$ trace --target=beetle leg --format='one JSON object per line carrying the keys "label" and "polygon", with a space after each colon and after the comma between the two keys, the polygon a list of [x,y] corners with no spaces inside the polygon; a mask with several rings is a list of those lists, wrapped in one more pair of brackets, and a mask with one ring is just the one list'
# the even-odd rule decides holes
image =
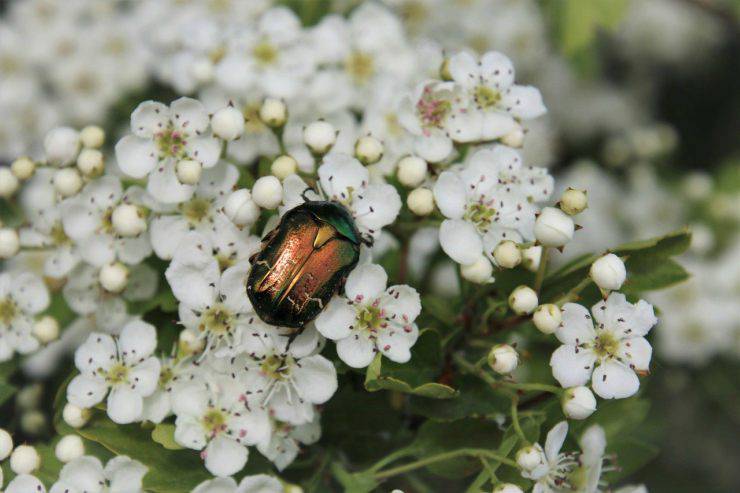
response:
{"label": "beetle leg", "polygon": [[293,342],[303,331],[305,327],[305,326],[294,330],[295,331],[288,336],[288,341],[286,346],[285,353],[289,353],[290,347]]}
{"label": "beetle leg", "polygon": [[314,189],[312,187],[308,186],[307,186],[301,194],[302,199],[303,197],[304,202],[312,202],[312,200],[308,198],[306,194],[310,191],[316,193]]}
{"label": "beetle leg", "polygon": [[371,236],[361,236],[361,242],[365,245],[370,248],[372,248],[374,244],[374,238]]}

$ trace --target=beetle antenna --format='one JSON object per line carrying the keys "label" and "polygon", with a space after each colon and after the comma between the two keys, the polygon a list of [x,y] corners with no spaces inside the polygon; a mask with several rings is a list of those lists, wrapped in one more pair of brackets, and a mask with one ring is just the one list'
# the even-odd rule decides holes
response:
{"label": "beetle antenna", "polygon": [[316,193],[316,192],[312,187],[308,186],[301,194],[302,199],[303,197],[304,202],[312,202],[312,201],[306,194],[310,191]]}

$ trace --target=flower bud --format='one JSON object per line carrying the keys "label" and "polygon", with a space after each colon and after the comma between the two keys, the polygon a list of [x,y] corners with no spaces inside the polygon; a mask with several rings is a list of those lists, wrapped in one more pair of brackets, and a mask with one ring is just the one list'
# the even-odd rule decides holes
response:
{"label": "flower bud", "polygon": [[260,119],[267,125],[273,128],[277,128],[281,127],[286,123],[288,116],[288,110],[286,104],[281,100],[273,98],[266,98],[260,108],[259,113]]}
{"label": "flower bud", "polygon": [[9,198],[13,196],[19,187],[19,179],[12,173],[11,169],[4,167],[0,167],[0,198]]}
{"label": "flower bud", "polygon": [[562,320],[562,313],[560,308],[554,304],[543,304],[538,306],[533,315],[533,322],[536,328],[545,334],[552,334],[559,326]]}
{"label": "flower bud", "polygon": [[505,145],[514,148],[521,148],[524,143],[525,134],[524,130],[520,124],[516,124],[516,127],[504,136],[500,138],[500,142]]}
{"label": "flower bud", "polygon": [[283,188],[279,179],[274,176],[262,176],[255,183],[252,190],[252,200],[259,206],[266,209],[274,209],[278,207],[282,201]]}
{"label": "flower bud", "polygon": [[471,282],[478,284],[483,284],[491,282],[493,280],[492,276],[493,268],[489,260],[485,256],[481,255],[474,263],[467,265],[461,265],[460,268],[461,276]]}
{"label": "flower bud", "polygon": [[403,158],[398,162],[397,169],[397,177],[401,184],[408,187],[417,187],[427,178],[428,168],[428,163],[419,157],[411,155]]}
{"label": "flower bud", "polygon": [[105,141],[105,133],[103,129],[98,126],[92,125],[83,128],[80,133],[80,139],[84,148],[96,149],[101,148]]}
{"label": "flower bud", "polygon": [[20,242],[18,234],[15,229],[9,228],[0,228],[0,259],[8,259],[14,256],[20,250]]}
{"label": "flower bud", "polygon": [[228,141],[235,140],[243,134],[245,124],[244,115],[238,109],[230,105],[216,111],[213,115],[211,121],[212,130],[214,135],[220,138]]}
{"label": "flower bud", "polygon": [[25,180],[29,178],[34,174],[36,166],[34,161],[27,157],[22,157],[15,160],[11,165],[11,170],[15,177],[21,180]]}
{"label": "flower bud", "polygon": [[41,435],[46,429],[48,424],[46,415],[38,409],[25,410],[21,415],[20,424],[21,431],[22,430],[24,434],[36,436]]}
{"label": "flower bud", "polygon": [[542,246],[531,246],[522,250],[522,264],[528,271],[536,272],[539,268],[540,261],[542,253]]}
{"label": "flower bud", "polygon": [[47,161],[51,164],[62,165],[66,165],[72,163],[76,158],[80,145],[80,137],[77,131],[69,127],[57,127],[47,133],[44,140],[44,147]]}
{"label": "flower bud", "polygon": [[421,216],[425,216],[433,212],[435,203],[434,200],[433,192],[427,188],[417,188],[412,190],[407,197],[407,205],[410,211],[415,214]]}
{"label": "flower bud", "polygon": [[260,213],[260,209],[252,199],[252,195],[248,189],[240,189],[231,193],[228,197],[224,205],[223,212],[232,222],[238,226],[247,226],[255,223],[259,217]]}
{"label": "flower bud", "polygon": [[499,344],[492,347],[488,354],[487,359],[489,366],[496,372],[500,374],[508,374],[512,372],[517,368],[519,359],[517,351],[511,346],[507,344]]}
{"label": "flower bud", "polygon": [[10,457],[10,466],[12,471],[17,474],[29,474],[40,467],[41,459],[35,448],[29,445],[19,445],[12,453]]}
{"label": "flower bud", "polygon": [[4,429],[0,428],[0,461],[5,460],[11,453],[13,449],[13,443],[12,436]]}
{"label": "flower bud", "polygon": [[212,81],[214,76],[214,68],[213,61],[206,56],[202,56],[193,61],[190,70],[190,75],[200,84],[206,84]]}
{"label": "flower bud", "polygon": [[504,240],[499,243],[494,250],[493,256],[498,266],[509,269],[517,266],[522,260],[522,254],[518,246],[514,241],[508,240]]}
{"label": "flower bud", "polygon": [[510,483],[502,483],[493,488],[493,493],[523,493],[523,490],[518,486],[514,484]]}
{"label": "flower bud", "polygon": [[710,197],[713,187],[714,187],[711,175],[705,172],[692,172],[685,177],[682,185],[684,192],[689,199],[696,201],[704,200]]}
{"label": "flower bud", "polygon": [[566,417],[573,419],[581,420],[585,419],[595,412],[596,408],[596,400],[594,395],[588,387],[582,386],[567,388],[561,399],[562,410]]}
{"label": "flower bud", "polygon": [[52,316],[47,315],[42,317],[33,324],[32,333],[42,344],[47,344],[57,339],[59,335],[60,330],[58,321]]}
{"label": "flower bud", "polygon": [[100,269],[99,276],[99,281],[102,287],[107,291],[113,293],[120,293],[125,289],[128,283],[129,269],[123,264],[119,262],[115,262],[104,266]]}
{"label": "flower bud", "polygon": [[626,268],[623,261],[615,254],[609,253],[596,260],[591,266],[589,275],[600,289],[608,291],[620,289],[626,278]]}
{"label": "flower bud", "polygon": [[94,149],[85,148],[80,153],[77,160],[77,166],[84,176],[96,176],[102,173],[104,169],[104,157],[101,151]]}
{"label": "flower bud", "polygon": [[546,462],[546,460],[543,449],[539,444],[524,447],[519,450],[516,455],[516,461],[520,468],[525,471],[530,472]]}
{"label": "flower bud", "polygon": [[336,141],[337,133],[333,125],[323,120],[319,120],[311,123],[304,128],[303,133],[303,138],[304,142],[314,154],[323,155],[329,151]]}
{"label": "flower bud", "polygon": [[288,176],[295,174],[298,168],[298,163],[291,155],[281,155],[274,160],[271,166],[271,173],[279,179],[284,180]]}
{"label": "flower bud", "polygon": [[509,305],[516,314],[523,315],[532,313],[538,305],[538,297],[536,292],[531,288],[525,285],[520,285],[511,293],[508,299]]}
{"label": "flower bud", "polygon": [[55,448],[55,454],[58,460],[63,463],[67,463],[84,455],[85,449],[82,439],[77,434],[71,434],[63,437],[57,444]]}
{"label": "flower bud", "polygon": [[63,409],[63,421],[74,429],[82,428],[89,420],[91,416],[91,411],[86,408],[82,408],[70,403],[66,403]]}
{"label": "flower bud", "polygon": [[195,185],[199,182],[202,172],[202,164],[196,160],[184,159],[177,162],[176,167],[176,174],[179,181],[185,185]]}
{"label": "flower bud", "polygon": [[366,136],[363,136],[358,139],[355,144],[355,155],[359,161],[367,165],[376,163],[383,157],[384,147],[381,141],[370,135]]}
{"label": "flower bud", "polygon": [[586,191],[572,188],[568,188],[561,196],[559,206],[562,211],[569,215],[576,215],[584,211],[587,207],[588,203]]}
{"label": "flower bud", "polygon": [[552,207],[546,207],[540,213],[535,222],[534,231],[536,239],[543,245],[549,247],[561,247],[568,243],[573,237],[575,226],[572,218],[559,209]]}
{"label": "flower bud", "polygon": [[16,396],[16,403],[19,408],[23,410],[33,409],[39,407],[44,393],[44,389],[42,384],[38,382],[33,384],[27,385],[20,390]]}
{"label": "flower bud", "polygon": [[124,237],[135,237],[147,230],[147,222],[144,216],[141,212],[138,207],[132,204],[122,203],[115,208],[112,213],[111,219],[113,227],[118,234]]}
{"label": "flower bud", "polygon": [[53,177],[53,183],[56,191],[63,197],[69,197],[77,194],[80,190],[83,184],[82,179],[76,168],[63,168],[56,171]]}

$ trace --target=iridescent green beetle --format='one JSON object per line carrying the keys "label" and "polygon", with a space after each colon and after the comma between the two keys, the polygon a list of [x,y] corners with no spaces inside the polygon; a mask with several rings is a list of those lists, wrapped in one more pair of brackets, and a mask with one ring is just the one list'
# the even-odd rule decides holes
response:
{"label": "iridescent green beetle", "polygon": [[340,204],[327,201],[308,201],[285,213],[277,227],[264,238],[259,252],[251,258],[252,267],[247,282],[247,293],[258,316],[269,324],[299,329],[316,317],[334,294],[343,287],[346,277],[359,261],[361,244],[365,241],[361,236],[350,213]]}

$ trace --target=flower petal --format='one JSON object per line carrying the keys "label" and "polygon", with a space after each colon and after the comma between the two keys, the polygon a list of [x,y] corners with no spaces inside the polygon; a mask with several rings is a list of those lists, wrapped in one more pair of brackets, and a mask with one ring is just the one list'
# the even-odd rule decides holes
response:
{"label": "flower petal", "polygon": [[139,104],[131,116],[131,129],[133,133],[139,137],[145,138],[149,138],[166,127],[169,122],[169,109],[163,103],[152,101],[146,101]]}
{"label": "flower petal", "polygon": [[337,353],[341,360],[351,367],[356,368],[363,368],[369,365],[372,361],[375,355],[374,350],[375,346],[369,339],[361,334],[356,333],[336,342],[336,347]]}
{"label": "flower petal", "polygon": [[348,299],[354,302],[359,302],[370,303],[378,297],[384,290],[386,286],[388,277],[386,272],[380,265],[374,264],[365,264],[357,267],[351,272],[346,281],[345,286],[345,292]]}
{"label": "flower petal", "polygon": [[460,264],[465,265],[469,265],[477,261],[482,254],[483,244],[480,236],[475,228],[472,224],[460,219],[454,220],[446,220],[441,223],[439,235],[440,239],[440,244],[443,250],[451,259]]}
{"label": "flower petal", "polygon": [[441,173],[433,188],[433,192],[436,204],[440,210],[447,218],[454,219],[461,219],[465,211],[466,199],[466,193],[465,186],[458,174],[450,171],[446,171]]}
{"label": "flower petal", "polygon": [[300,360],[300,366],[294,369],[292,374],[296,388],[301,397],[314,404],[321,404],[329,400],[336,391],[338,386],[336,370],[332,362],[320,355],[314,355]]}
{"label": "flower petal", "polygon": [[597,395],[605,399],[618,399],[630,397],[636,393],[639,388],[639,379],[633,370],[620,363],[613,361],[605,361],[594,371],[592,379],[592,386]]}
{"label": "flower petal", "polygon": [[116,161],[122,172],[131,177],[138,179],[146,177],[157,165],[158,160],[156,147],[153,141],[142,139],[132,135],[127,135],[117,142],[115,147]]}
{"label": "flower petal", "polygon": [[134,422],[140,419],[143,411],[143,399],[141,395],[134,391],[124,387],[119,387],[111,390],[107,402],[107,411],[108,415],[112,421],[118,424],[126,424]]}
{"label": "flower petal", "polygon": [[208,471],[215,476],[222,477],[231,476],[244,468],[248,458],[248,451],[246,447],[229,438],[223,436],[219,436],[209,442],[205,450],[205,466]]}
{"label": "flower petal", "polygon": [[210,120],[207,110],[201,102],[195,99],[186,97],[181,97],[170,104],[170,117],[174,125],[181,130],[191,135],[204,132],[208,128]]}
{"label": "flower petal", "polygon": [[89,408],[101,402],[109,389],[104,379],[96,377],[90,377],[83,375],[76,375],[67,388],[67,398],[70,403],[83,408]]}
{"label": "flower petal", "polygon": [[315,324],[316,328],[323,336],[333,340],[338,340],[349,336],[351,332],[351,328],[356,321],[356,310],[349,304],[347,299],[343,297],[335,296],[328,304],[315,320]]}
{"label": "flower petal", "polygon": [[134,319],[126,324],[122,329],[119,339],[118,346],[121,355],[125,363],[131,365],[135,364],[149,357],[155,349],[157,344],[156,330],[154,326],[139,319]]}
{"label": "flower petal", "polygon": [[554,351],[550,360],[550,365],[552,368],[553,377],[559,382],[562,387],[566,388],[585,385],[594,370],[594,365],[596,358],[592,352],[574,347],[576,346],[564,344]]}

